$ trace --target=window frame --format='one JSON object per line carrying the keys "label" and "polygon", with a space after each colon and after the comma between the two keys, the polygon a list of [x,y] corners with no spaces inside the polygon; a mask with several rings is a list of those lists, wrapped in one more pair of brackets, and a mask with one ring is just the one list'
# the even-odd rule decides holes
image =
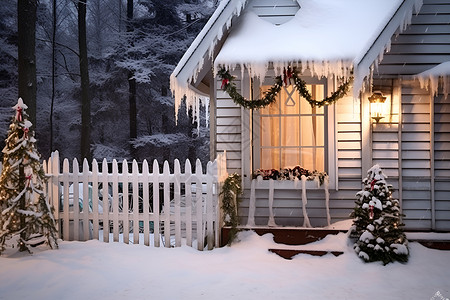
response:
{"label": "window frame", "polygon": [[[337,146],[336,119],[335,104],[324,106],[324,141],[325,151],[324,167],[329,176],[329,188],[338,190],[337,157]],[[251,110],[248,117],[249,118],[243,118],[243,122],[246,119],[251,123],[248,125],[251,142],[250,152],[247,157],[250,157],[249,171],[248,178],[250,178],[254,170],[258,169],[260,161],[260,114],[259,110]],[[332,92],[331,88],[336,86],[334,78],[324,78],[318,79],[317,77],[301,76],[302,79],[308,84],[324,84],[324,94],[329,96]],[[273,85],[274,81],[274,76],[267,75],[264,81],[257,79],[249,80],[250,86],[253,87],[253,95],[259,95],[260,87],[266,85]],[[280,184],[280,188],[288,189],[292,185],[292,189],[294,186],[293,181],[292,184],[287,183]],[[315,185],[308,185],[314,190]],[[321,189],[323,187],[316,187],[317,189]]]}

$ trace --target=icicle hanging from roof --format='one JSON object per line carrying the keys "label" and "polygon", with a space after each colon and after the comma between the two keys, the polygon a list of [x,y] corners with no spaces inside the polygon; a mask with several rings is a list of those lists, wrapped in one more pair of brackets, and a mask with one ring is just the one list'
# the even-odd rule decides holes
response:
{"label": "icicle hanging from roof", "polygon": [[450,61],[442,63],[428,70],[418,74],[413,77],[418,80],[419,80],[421,87],[431,91],[434,97],[438,94],[438,90],[440,86],[443,88],[443,93],[446,99],[450,92]]}
{"label": "icicle hanging from roof", "polygon": [[[183,99],[187,100],[186,101],[187,112],[191,107],[195,118],[200,110],[200,105],[204,105],[208,111],[209,97],[193,89],[190,83],[196,81],[199,73],[203,66],[205,60],[214,56],[214,49],[218,41],[222,38],[224,33],[231,27],[232,17],[239,16],[246,4],[248,0],[222,0],[217,8],[202,30],[185,53],[176,67],[170,77],[170,85],[172,93],[175,99],[175,117],[177,122],[180,107]],[[226,8],[232,8],[231,13],[222,17],[227,18],[225,22],[225,26],[217,26],[218,20],[222,15]],[[206,51],[198,51],[205,39],[209,39]],[[211,31],[216,29],[216,33]],[[187,68],[187,71],[182,69]]]}

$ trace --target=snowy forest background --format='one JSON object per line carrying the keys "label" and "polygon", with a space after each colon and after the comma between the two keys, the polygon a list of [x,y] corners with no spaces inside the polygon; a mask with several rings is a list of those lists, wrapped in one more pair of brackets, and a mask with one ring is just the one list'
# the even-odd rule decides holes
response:
{"label": "snowy forest background", "polygon": [[[215,9],[218,0],[133,0],[133,17],[127,16],[127,5],[131,0],[86,0],[86,21],[89,82],[89,95],[91,102],[91,156],[99,160],[104,158],[147,160],[200,159],[204,162],[209,160],[209,130],[202,119],[198,131],[197,122],[184,113],[186,109],[181,108],[177,126],[175,122],[174,102],[169,89],[169,77],[176,64]],[[35,129],[39,152],[45,160],[54,150],[58,150],[63,158],[81,158],[81,108],[80,70],[78,50],[77,0],[40,0],[37,9],[36,34],[36,74],[37,80]],[[0,145],[3,149],[14,106],[18,97],[18,67],[17,0],[1,0],[0,11]],[[129,76],[136,81],[136,138],[130,131],[131,116],[129,103],[130,91]]]}

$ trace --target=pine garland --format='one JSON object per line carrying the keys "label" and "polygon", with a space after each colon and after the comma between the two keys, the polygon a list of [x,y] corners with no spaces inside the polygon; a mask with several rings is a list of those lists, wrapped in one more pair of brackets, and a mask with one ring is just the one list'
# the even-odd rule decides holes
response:
{"label": "pine garland", "polygon": [[239,174],[235,173],[228,176],[228,177],[224,182],[221,193],[222,197],[222,204],[221,208],[223,212],[224,220],[224,225],[231,227],[229,239],[228,244],[232,243],[236,236],[238,231],[237,227],[239,222],[238,219],[238,205],[240,201],[240,195],[242,194],[241,177]]}
{"label": "pine garland", "polygon": [[235,103],[247,109],[256,109],[263,108],[275,102],[277,94],[281,91],[283,84],[287,85],[293,81],[294,86],[303,98],[313,107],[320,107],[332,104],[343,97],[348,93],[349,87],[353,81],[353,77],[349,78],[341,85],[338,88],[332,95],[321,100],[315,100],[307,89],[306,82],[299,77],[296,69],[288,69],[284,71],[284,76],[279,76],[275,77],[275,83],[264,95],[262,99],[249,100],[244,97],[237,91],[236,86],[233,82],[235,78],[225,68],[221,68],[218,72],[218,76],[222,81],[222,89],[228,93]]}

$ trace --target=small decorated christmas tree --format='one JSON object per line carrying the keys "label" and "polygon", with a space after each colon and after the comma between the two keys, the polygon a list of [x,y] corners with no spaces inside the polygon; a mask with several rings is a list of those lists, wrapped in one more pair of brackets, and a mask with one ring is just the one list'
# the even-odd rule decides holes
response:
{"label": "small decorated christmas tree", "polygon": [[13,108],[16,112],[10,125],[8,136],[5,141],[6,145],[3,151],[3,166],[0,179],[0,253],[4,251],[6,247],[16,245],[20,251],[30,251],[30,247],[46,242],[52,248],[57,247],[57,234],[56,223],[52,212],[53,208],[49,204],[43,188],[46,179],[44,171],[39,160],[40,156],[35,146],[36,140],[31,129],[32,123],[27,119],[28,115],[24,112],[27,107],[19,97],[18,103]]}
{"label": "small decorated christmas tree", "polygon": [[363,179],[364,189],[356,194],[357,198],[355,208],[351,215],[354,219],[351,231],[351,237],[357,239],[354,245],[354,249],[359,256],[367,262],[378,261],[382,261],[385,265],[394,261],[407,262],[409,254],[408,246],[408,242],[402,228],[405,224],[401,224],[401,217],[399,201],[392,197],[393,187],[386,182],[386,176],[378,165],[374,165],[368,172],[367,178]]}

